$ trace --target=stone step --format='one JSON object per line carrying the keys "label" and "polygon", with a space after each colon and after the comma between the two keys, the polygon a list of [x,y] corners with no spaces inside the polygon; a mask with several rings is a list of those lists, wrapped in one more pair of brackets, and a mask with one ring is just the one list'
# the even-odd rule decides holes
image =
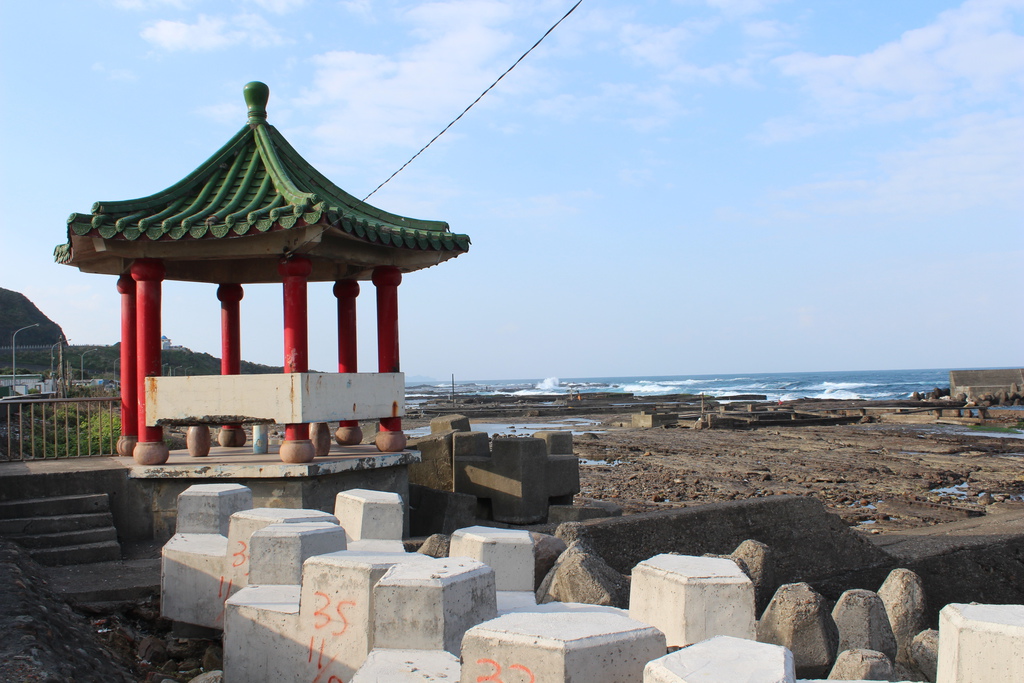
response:
{"label": "stone step", "polygon": [[55,548],[44,548],[30,549],[29,553],[35,561],[44,566],[61,566],[75,564],[85,564],[120,560],[121,556],[121,549],[118,541],[104,541],[102,542],[85,544]]}
{"label": "stone step", "polygon": [[112,525],[104,527],[64,531],[42,534],[28,534],[8,535],[8,539],[17,543],[28,549],[55,549],[75,547],[117,540],[117,531]]}
{"label": "stone step", "polygon": [[8,536],[20,534],[47,534],[93,528],[108,527],[113,525],[113,518],[111,512],[96,512],[94,513],[73,514],[39,517],[27,517],[8,519],[0,519],[0,536]]}
{"label": "stone step", "polygon": [[13,519],[31,517],[42,517],[101,512],[109,511],[109,497],[104,493],[15,500],[0,502],[0,519]]}

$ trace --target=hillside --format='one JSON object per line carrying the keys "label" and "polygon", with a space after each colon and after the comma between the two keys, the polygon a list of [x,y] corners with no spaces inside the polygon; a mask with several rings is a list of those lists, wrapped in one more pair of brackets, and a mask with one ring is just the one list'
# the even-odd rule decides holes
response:
{"label": "hillside", "polygon": [[[20,328],[39,322],[39,326],[23,330],[17,334],[17,363],[19,372],[42,372],[47,375],[56,362],[55,352],[51,347],[64,336],[62,328],[43,314],[29,299],[19,292],[0,288],[0,349],[10,349],[12,334]],[[86,378],[116,378],[119,371],[119,344],[105,346],[99,345],[67,346],[63,348],[64,360],[72,368],[74,379],[80,379],[83,371]],[[220,359],[209,354],[179,347],[161,352],[165,375],[220,375]],[[243,361],[241,363],[241,374],[263,374],[283,372],[283,366],[271,366]],[[0,356],[0,372],[10,373],[10,353]]]}
{"label": "hillside", "polygon": [[31,327],[18,333],[16,341],[19,347],[52,345],[64,336],[60,326],[51,320],[36,307],[29,299],[19,292],[0,288],[0,348],[10,348],[13,334],[21,328],[38,323],[38,327]]}

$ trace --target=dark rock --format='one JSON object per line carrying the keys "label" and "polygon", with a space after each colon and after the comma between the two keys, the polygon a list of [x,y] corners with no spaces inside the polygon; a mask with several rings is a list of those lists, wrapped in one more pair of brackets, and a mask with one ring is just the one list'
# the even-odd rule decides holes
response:
{"label": "dark rock", "polygon": [[568,548],[563,540],[551,535],[534,532],[530,532],[533,543],[533,550],[535,563],[534,578],[534,590],[538,589],[543,581],[562,553]]}
{"label": "dark rock", "polygon": [[554,601],[567,602],[576,602],[625,608],[628,603],[628,581],[624,576],[612,568],[590,548],[581,542],[570,543],[544,579],[537,591],[537,603],[541,604]]}
{"label": "dark rock", "polygon": [[893,681],[895,673],[892,663],[884,653],[867,649],[851,649],[840,652],[833,668],[829,675],[827,680],[850,680]]}
{"label": "dark rock", "polygon": [[839,632],[827,608],[825,599],[805,583],[782,585],[774,595],[757,626],[757,641],[779,645],[790,648],[793,654],[797,678],[820,678],[827,675],[835,661],[839,639]]}

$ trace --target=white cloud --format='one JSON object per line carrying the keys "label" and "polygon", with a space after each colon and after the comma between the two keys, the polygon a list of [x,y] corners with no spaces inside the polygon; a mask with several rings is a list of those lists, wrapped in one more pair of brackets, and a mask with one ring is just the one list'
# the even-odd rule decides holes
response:
{"label": "white cloud", "polygon": [[150,10],[165,7],[173,7],[179,9],[185,9],[189,4],[189,0],[113,0],[113,5],[121,9],[134,10]]}
{"label": "white cloud", "polygon": [[871,121],[894,121],[931,116],[948,111],[955,105],[973,105],[984,102],[1009,102],[1020,100],[1024,77],[1024,36],[1014,33],[1014,13],[1024,9],[1021,0],[969,0],[958,8],[941,13],[931,25],[905,32],[900,38],[862,55],[821,55],[796,53],[777,58],[774,63],[781,73],[797,81],[817,106],[816,116],[837,125],[847,125]]}
{"label": "white cloud", "polygon": [[[315,69],[312,86],[297,105],[318,107],[327,114],[313,133],[332,148],[350,153],[389,146],[419,148],[461,111],[509,65],[514,36],[501,27],[517,12],[512,5],[500,2],[471,0],[431,3],[414,7],[403,16],[412,26],[412,35],[420,39],[395,56],[348,51],[331,51],[312,58]],[[479,106],[486,106],[515,87],[503,81]],[[530,71],[517,69],[517,78],[521,81]]]}
{"label": "white cloud", "polygon": [[301,8],[307,3],[307,0],[247,0],[247,1],[273,13],[279,14],[283,14],[291,12]]}
{"label": "white cloud", "polygon": [[916,221],[926,217],[942,217],[957,212],[981,209],[1024,213],[1024,117],[1002,117],[991,115],[971,115],[946,124],[940,132],[914,147],[880,155],[875,176],[832,180],[796,187],[778,197],[785,205],[809,207],[826,214],[854,216],[881,215],[911,217]]}
{"label": "white cloud", "polygon": [[114,81],[128,82],[137,80],[137,76],[134,71],[129,69],[115,68],[108,67],[102,63],[98,62],[92,65],[92,70],[105,75],[109,80]]}
{"label": "white cloud", "polygon": [[241,14],[228,19],[200,14],[195,23],[188,23],[180,21],[162,20],[151,23],[141,33],[143,39],[166,51],[210,51],[224,48],[239,44],[248,44],[254,47],[279,46],[287,42],[269,22],[261,16],[253,14]]}

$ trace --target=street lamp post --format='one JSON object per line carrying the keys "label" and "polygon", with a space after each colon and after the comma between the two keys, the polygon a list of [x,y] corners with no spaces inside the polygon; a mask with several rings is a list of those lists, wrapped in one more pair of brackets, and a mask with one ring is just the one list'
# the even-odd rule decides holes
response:
{"label": "street lamp post", "polygon": [[39,323],[34,324],[23,327],[15,331],[12,335],[12,373],[11,396],[15,394],[15,388],[17,374],[16,373],[16,336],[20,331],[34,327],[38,327]]}
{"label": "street lamp post", "polygon": [[98,351],[98,349],[89,349],[81,354],[80,361],[80,367],[81,379],[84,383],[84,356],[88,353]]}

